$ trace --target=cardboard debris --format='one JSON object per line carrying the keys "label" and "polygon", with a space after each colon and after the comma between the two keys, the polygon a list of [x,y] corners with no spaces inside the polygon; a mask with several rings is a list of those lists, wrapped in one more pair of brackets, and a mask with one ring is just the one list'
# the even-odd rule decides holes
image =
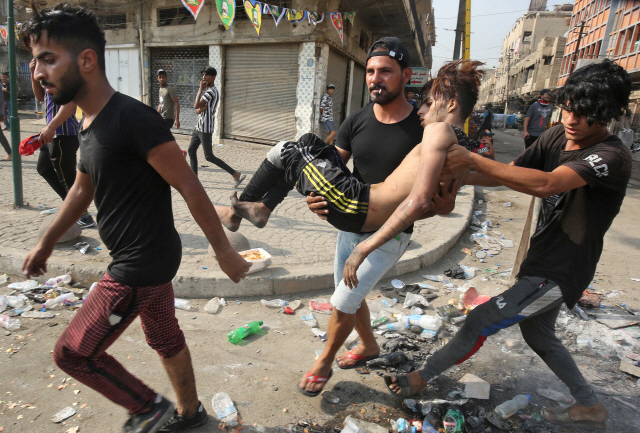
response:
{"label": "cardboard debris", "polygon": [[465,384],[465,388],[464,392],[467,398],[485,399],[489,399],[490,389],[490,384],[478,377],[472,374],[467,373],[460,380],[460,382]]}
{"label": "cardboard debris", "polygon": [[640,367],[637,367],[632,364],[625,361],[621,361],[620,364],[620,371],[630,374],[636,377],[640,377]]}

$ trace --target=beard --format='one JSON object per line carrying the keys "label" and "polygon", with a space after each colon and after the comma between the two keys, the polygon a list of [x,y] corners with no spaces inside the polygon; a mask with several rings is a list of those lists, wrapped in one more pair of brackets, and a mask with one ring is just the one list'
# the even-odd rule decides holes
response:
{"label": "beard", "polygon": [[[392,102],[402,94],[402,88],[395,92],[390,92],[385,86],[379,87],[381,86],[371,86],[369,89],[371,97],[372,102],[380,105],[384,105],[388,104]],[[379,93],[375,91],[379,89],[385,91]]]}
{"label": "beard", "polygon": [[[64,105],[73,101],[79,91],[86,83],[81,74],[77,63],[73,63],[62,77],[58,86],[55,86],[59,93],[55,96],[51,95],[52,101],[57,105]],[[42,80],[42,84],[47,84],[51,85],[52,84]]]}

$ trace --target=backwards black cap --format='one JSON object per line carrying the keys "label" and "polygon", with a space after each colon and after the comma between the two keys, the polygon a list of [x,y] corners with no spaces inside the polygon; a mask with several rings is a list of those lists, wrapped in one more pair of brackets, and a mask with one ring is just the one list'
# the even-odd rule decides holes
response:
{"label": "backwards black cap", "polygon": [[[398,61],[403,66],[409,66],[410,62],[408,50],[400,39],[393,37],[383,37],[374,43],[369,50],[366,59],[367,63],[371,57],[382,56],[388,56]],[[380,48],[376,46],[379,43],[384,43],[389,50],[380,50]],[[378,51],[373,51],[375,46]]]}

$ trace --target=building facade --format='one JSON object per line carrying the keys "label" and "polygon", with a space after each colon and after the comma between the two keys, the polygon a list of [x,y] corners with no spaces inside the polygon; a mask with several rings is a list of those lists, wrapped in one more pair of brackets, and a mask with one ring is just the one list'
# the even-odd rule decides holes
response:
{"label": "building facade", "polygon": [[[633,81],[633,89],[630,102],[631,117],[619,123],[610,125],[613,133],[621,126],[630,126],[637,134],[640,130],[640,0],[577,0],[574,6],[571,23],[571,28],[564,54],[563,64],[558,84],[563,85],[572,71],[592,62],[599,62],[606,58],[610,59],[624,68],[630,75]],[[578,45],[578,41],[581,27],[583,32]]]}
{"label": "building facade", "polygon": [[531,10],[516,21],[512,29],[503,40],[501,57],[498,68],[485,76],[481,85],[478,105],[482,107],[489,103],[495,106],[503,106],[508,99],[510,112],[520,111],[525,107],[527,102],[537,96],[542,89],[556,87],[566,40],[565,34],[568,28],[571,15],[572,5],[560,5],[550,11]]}
{"label": "building facade", "polygon": [[[196,115],[192,108],[201,77],[200,70],[210,64],[218,70],[216,85],[220,91],[221,100],[216,117],[214,141],[236,140],[273,144],[281,140],[292,140],[308,132],[323,133],[318,126],[319,102],[330,82],[336,86],[334,96],[334,121],[336,128],[350,113],[365,105],[368,97],[365,85],[365,61],[368,48],[377,39],[384,36],[397,36],[406,44],[413,66],[431,66],[431,48],[435,41],[431,0],[396,0],[373,6],[368,0],[269,0],[267,4],[303,11],[289,21],[286,15],[277,25],[273,16],[262,9],[259,37],[242,1],[236,0],[235,19],[228,31],[223,26],[214,0],[205,2],[196,21],[179,0],[151,0],[140,2],[95,0],[88,4],[100,17],[107,39],[107,77],[114,88],[154,107],[158,105],[158,84],[155,76],[158,69],[167,70],[169,84],[176,87],[181,104],[181,129],[190,130],[196,125]],[[312,20],[306,12],[357,11],[352,22],[342,15],[342,40],[327,12],[321,22]],[[47,1],[50,6],[58,1]],[[28,19],[25,12],[21,19]]]}

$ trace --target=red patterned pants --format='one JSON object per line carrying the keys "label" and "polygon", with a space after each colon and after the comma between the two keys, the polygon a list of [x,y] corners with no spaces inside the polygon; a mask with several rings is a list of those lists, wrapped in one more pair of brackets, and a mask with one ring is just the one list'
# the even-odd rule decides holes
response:
{"label": "red patterned pants", "polygon": [[79,381],[100,393],[115,403],[128,409],[130,414],[144,413],[151,410],[156,393],[141,381],[130,373],[117,361],[105,351],[125,330],[139,314],[148,344],[163,358],[169,358],[178,354],[187,345],[175,315],[173,288],[171,282],[160,286],[130,287],[118,283],[105,273],[76,315],[58,340],[54,350],[54,360],[61,369]]}

